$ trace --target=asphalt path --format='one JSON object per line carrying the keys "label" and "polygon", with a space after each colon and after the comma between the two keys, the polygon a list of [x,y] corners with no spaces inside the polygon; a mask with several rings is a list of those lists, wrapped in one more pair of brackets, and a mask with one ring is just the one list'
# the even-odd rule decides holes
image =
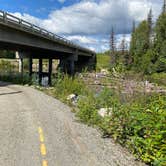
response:
{"label": "asphalt path", "polygon": [[138,166],[143,164],[135,160],[135,158],[125,149],[110,139],[102,139],[100,133],[95,129],[87,126],[78,122],[72,112],[71,114],[70,108],[59,101],[33,88],[29,87],[8,84],[0,82],[0,139],[1,143],[0,150],[0,166],[118,166]]}

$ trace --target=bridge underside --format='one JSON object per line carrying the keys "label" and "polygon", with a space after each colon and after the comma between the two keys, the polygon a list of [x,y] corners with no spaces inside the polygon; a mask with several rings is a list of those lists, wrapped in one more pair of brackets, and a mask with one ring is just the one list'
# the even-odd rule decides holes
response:
{"label": "bridge underside", "polygon": [[74,75],[74,73],[80,71],[85,68],[89,70],[94,70],[96,65],[96,55],[93,53],[89,53],[83,50],[76,49],[63,44],[58,41],[54,42],[42,36],[34,34],[31,32],[23,31],[19,29],[14,28],[11,26],[7,26],[4,24],[0,24],[0,49],[5,50],[11,50],[16,51],[18,52],[18,56],[20,59],[20,63],[21,61],[22,63],[24,58],[29,58],[29,75],[31,76],[33,72],[32,69],[32,65],[33,59],[39,59],[39,81],[41,84],[42,75],[43,77],[42,66],[42,59],[49,59],[49,68],[48,70],[49,84],[51,84],[52,64],[52,60],[54,59],[58,59],[60,60],[59,67],[62,72],[65,72],[69,74]]}

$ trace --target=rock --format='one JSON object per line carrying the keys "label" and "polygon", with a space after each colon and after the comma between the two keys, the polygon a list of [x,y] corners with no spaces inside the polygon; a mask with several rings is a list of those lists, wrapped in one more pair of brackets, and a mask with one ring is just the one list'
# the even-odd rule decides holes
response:
{"label": "rock", "polygon": [[101,73],[104,75],[108,75],[109,73],[110,72],[106,69],[101,69]]}
{"label": "rock", "polygon": [[112,108],[100,108],[98,111],[98,113],[101,117],[110,116],[112,115]]}
{"label": "rock", "polygon": [[76,99],[77,97],[77,95],[75,94],[70,94],[67,98],[67,100],[71,100],[72,101]]}

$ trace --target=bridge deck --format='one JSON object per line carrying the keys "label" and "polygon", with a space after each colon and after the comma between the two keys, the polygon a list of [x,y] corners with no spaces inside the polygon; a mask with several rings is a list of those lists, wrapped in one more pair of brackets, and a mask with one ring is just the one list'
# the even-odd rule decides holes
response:
{"label": "bridge deck", "polygon": [[13,28],[18,29],[25,32],[31,33],[37,36],[39,36],[43,38],[45,38],[53,42],[60,43],[58,44],[63,45],[77,50],[91,55],[95,54],[95,52],[89,49],[82,47],[79,45],[72,42],[71,41],[64,38],[46,30],[42,28],[30,23],[15,16],[3,11],[0,11],[0,24],[6,25]]}

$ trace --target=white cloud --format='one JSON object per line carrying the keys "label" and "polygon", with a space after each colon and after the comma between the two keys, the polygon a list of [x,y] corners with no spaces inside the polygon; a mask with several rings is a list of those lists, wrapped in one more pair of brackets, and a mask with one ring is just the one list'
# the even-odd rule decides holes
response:
{"label": "white cloud", "polygon": [[[146,0],[141,0],[143,1],[137,0],[101,0],[97,3],[96,1],[92,0],[84,0],[80,2],[67,7],[53,11],[49,15],[47,19],[41,20],[23,13],[22,17],[47,29],[55,33],[62,34],[108,34],[112,26],[116,27],[115,28],[117,33],[129,32],[131,30],[132,20],[136,20],[137,23],[143,19],[146,19],[147,14],[151,6],[154,8],[154,14],[157,15],[160,9],[160,4],[150,2]],[[63,1],[65,0],[60,0]]]}
{"label": "white cloud", "polygon": [[71,40],[75,42],[79,42],[83,44],[92,44],[96,43],[96,40],[94,38],[83,36],[77,35],[73,35],[75,36],[71,36],[65,37],[69,40]]}
{"label": "white cloud", "polygon": [[[112,25],[116,30],[116,34],[130,33],[133,19],[137,22],[137,23],[144,19],[146,19],[149,9],[152,8],[155,19],[160,12],[162,4],[162,0],[156,0],[158,1],[150,0],[83,0],[80,2],[78,2],[70,6],[65,7],[53,11],[49,14],[47,19],[39,19],[28,14],[15,13],[15,15],[20,17],[28,21],[38,25],[48,30],[58,34],[67,36],[68,39],[75,41],[90,47],[96,48],[100,47],[100,49],[107,48],[108,43],[103,40],[108,40],[105,38],[100,38],[100,40],[89,36],[96,35],[107,35],[110,33]],[[98,46],[95,45],[95,42],[98,43]],[[58,1],[64,2],[64,0],[60,0]]]}
{"label": "white cloud", "polygon": [[109,49],[109,40],[108,36],[100,36],[100,37],[97,35],[93,36],[87,35],[86,36],[82,35],[71,35],[67,36],[63,36],[69,40],[73,41],[75,43],[86,47],[92,50],[96,50],[97,52],[101,52],[105,51]]}

